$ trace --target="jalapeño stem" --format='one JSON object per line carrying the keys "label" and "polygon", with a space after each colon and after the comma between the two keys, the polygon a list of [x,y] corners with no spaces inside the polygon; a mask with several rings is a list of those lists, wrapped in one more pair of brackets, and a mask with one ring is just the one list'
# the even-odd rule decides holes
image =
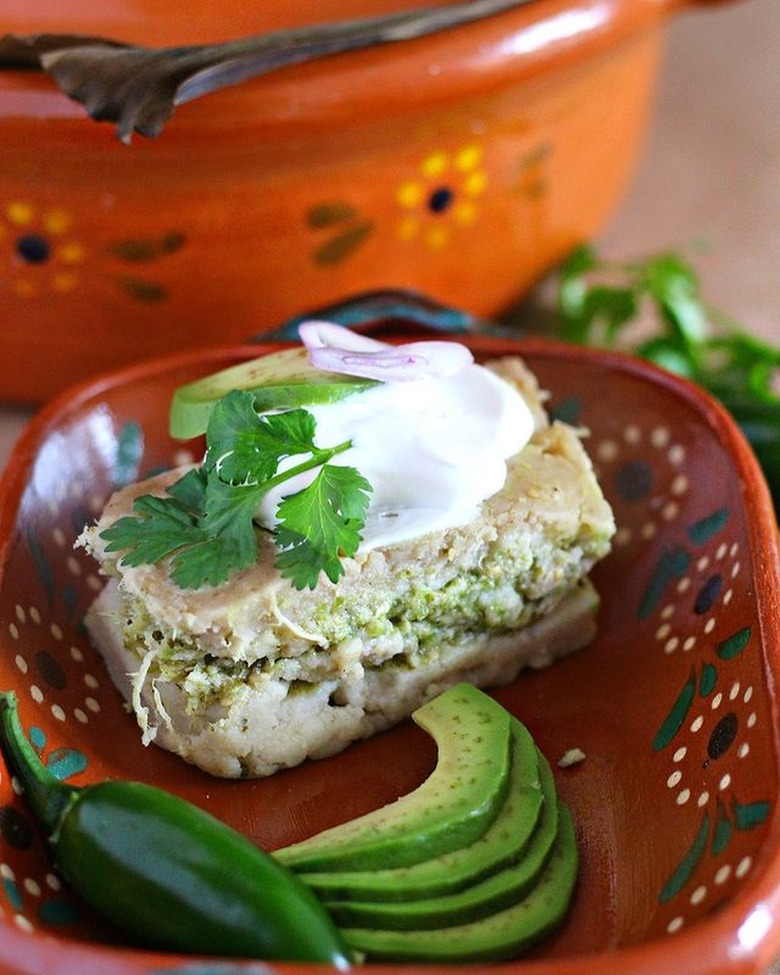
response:
{"label": "jalape\u00f1o stem", "polygon": [[60,781],[42,762],[24,733],[19,719],[17,696],[13,691],[0,692],[0,728],[2,732],[2,746],[9,760],[9,766],[24,789],[25,795],[37,819],[45,830],[48,838],[55,836],[66,810],[76,797],[79,790]]}

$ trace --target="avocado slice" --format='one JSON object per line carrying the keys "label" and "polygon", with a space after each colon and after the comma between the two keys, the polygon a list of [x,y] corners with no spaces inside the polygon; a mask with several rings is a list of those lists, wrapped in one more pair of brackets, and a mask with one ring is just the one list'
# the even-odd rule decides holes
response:
{"label": "avocado slice", "polygon": [[[549,774],[549,766],[539,753],[529,732],[518,720],[511,719],[512,753],[509,790],[501,810],[483,835],[472,843],[432,859],[411,866],[392,869],[362,870],[335,872],[303,873],[299,876],[336,910],[336,901],[371,901],[394,902],[429,899],[451,894],[470,886],[520,858],[534,834],[544,805],[548,820],[554,818],[555,802],[554,790],[551,800],[544,794]],[[539,767],[546,768],[543,779]]]}
{"label": "avocado slice", "polygon": [[378,381],[318,369],[309,363],[307,350],[303,346],[270,354],[229,367],[177,388],[173,395],[169,417],[169,433],[175,439],[190,439],[205,433],[215,402],[232,390],[246,390],[255,393],[255,408],[260,412],[275,409],[289,409],[319,403],[333,403],[378,384]]}
{"label": "avocado slice", "polygon": [[540,771],[544,801],[541,818],[527,848],[517,860],[503,869],[464,889],[444,896],[399,902],[326,902],[326,906],[341,927],[361,927],[391,930],[418,930],[442,928],[477,920],[507,908],[523,899],[535,884],[547,863],[557,838],[558,828],[558,806],[555,785],[548,763],[544,759]]}
{"label": "avocado slice", "polygon": [[526,896],[516,904],[489,916],[466,923],[429,930],[381,930],[365,928],[343,928],[342,933],[349,947],[373,961],[460,962],[497,961],[510,959],[540,940],[561,923],[569,906],[575,885],[578,865],[578,854],[575,833],[570,813],[566,807],[560,805],[558,835],[550,858],[536,884]]}
{"label": "avocado slice", "polygon": [[322,832],[302,842],[275,851],[275,856],[285,865],[298,871],[370,869],[405,866],[421,862],[476,841],[496,818],[508,791],[511,754],[511,721],[509,713],[490,696],[463,682],[449,689],[413,712],[412,719],[435,739],[438,750],[437,764],[429,776],[417,789],[368,814]]}

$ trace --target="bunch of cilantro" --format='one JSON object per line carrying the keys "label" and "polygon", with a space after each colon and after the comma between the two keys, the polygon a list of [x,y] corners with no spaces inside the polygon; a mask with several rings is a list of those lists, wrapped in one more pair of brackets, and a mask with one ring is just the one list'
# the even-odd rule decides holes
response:
{"label": "bunch of cilantro", "polygon": [[[202,466],[191,469],[161,496],[143,495],[134,501],[134,514],[123,516],[101,533],[109,552],[123,552],[121,563],[130,566],[156,563],[170,556],[170,576],[179,587],[196,589],[225,583],[230,574],[254,564],[259,556],[258,533],[264,530],[272,535],[276,550],[275,566],[297,589],[314,588],[322,571],[335,583],[344,572],[341,557],[354,555],[360,542],[372,487],[355,468],[329,463],[352,445],[350,441],[324,448],[315,443],[316,423],[311,413],[301,408],[274,414],[257,414],[253,393],[236,389],[216,403],[206,434],[207,448]],[[277,509],[277,522],[273,528],[260,529],[253,519],[265,494],[296,476],[316,470],[308,486],[283,498]]]}
{"label": "bunch of cilantro", "polygon": [[602,259],[593,247],[584,246],[574,251],[556,272],[552,327],[558,338],[576,343],[625,349],[695,382],[716,397],[730,412],[749,441],[765,474],[776,508],[780,512],[780,396],[778,392],[780,349],[757,339],[703,299],[699,278],[691,264],[676,254],[662,253],[638,261],[614,262]]}

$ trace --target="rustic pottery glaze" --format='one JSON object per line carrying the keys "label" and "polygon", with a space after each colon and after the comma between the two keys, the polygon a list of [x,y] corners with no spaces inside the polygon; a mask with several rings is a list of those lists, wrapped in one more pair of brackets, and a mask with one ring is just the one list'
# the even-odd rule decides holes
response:
{"label": "rustic pottery glaze", "polygon": [[[707,6],[707,0],[539,0],[467,27],[291,67],[182,105],[161,136],[120,144],[109,124],[94,122],[41,71],[0,70],[0,398],[35,402],[103,368],[189,347],[245,340],[308,307],[341,299],[357,291],[388,287],[412,288],[482,315],[494,315],[514,302],[539,274],[600,226],[627,182],[645,123],[666,19],[683,7]],[[416,8],[420,0],[346,0],[194,4],[140,0],[97,4],[88,0],[6,0],[0,30],[15,35],[54,33],[96,35],[150,46],[213,42],[305,24]]]}
{"label": "rustic pottery glaze", "polygon": [[[780,948],[780,847],[778,695],[780,634],[778,548],[768,493],[750,449],[725,411],[696,388],[633,359],[541,342],[482,337],[469,340],[478,357],[521,351],[549,391],[552,414],[589,428],[588,448],[619,522],[615,549],[594,575],[602,600],[595,644],[546,670],[525,673],[495,696],[526,723],[554,767],[558,788],[575,815],[582,866],[573,908],[561,931],[524,959],[491,967],[497,975],[760,975]],[[20,440],[0,488],[0,686],[18,690],[22,722],[46,763],[75,784],[110,776],[141,779],[173,790],[212,811],[269,850],[390,800],[421,782],[434,763],[432,742],[410,722],[334,756],[264,780],[238,782],[213,779],[156,746],[146,747],[81,627],[82,614],[102,584],[90,559],[72,543],[116,486],[197,453],[198,445],[171,442],[165,431],[171,389],[220,366],[265,352],[268,347],[235,347],[209,352],[187,352],[103,376],[65,393],[42,411]],[[197,959],[147,953],[126,945],[88,914],[56,878],[25,805],[3,767],[0,777],[0,974],[13,975],[55,970],[59,975],[256,974],[271,970],[260,962]],[[442,973],[441,967],[369,966],[369,973]],[[564,769],[556,763],[571,748],[582,749],[584,761]],[[273,971],[305,975],[305,966],[274,964]]]}

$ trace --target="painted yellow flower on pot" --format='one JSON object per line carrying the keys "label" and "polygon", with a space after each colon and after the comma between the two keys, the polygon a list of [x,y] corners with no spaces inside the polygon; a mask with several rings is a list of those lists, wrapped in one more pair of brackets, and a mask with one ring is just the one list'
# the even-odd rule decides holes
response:
{"label": "painted yellow flower on pot", "polygon": [[[5,252],[4,263],[10,291],[21,298],[31,298],[46,294],[67,294],[78,286],[80,267],[86,256],[86,247],[71,232],[72,218],[69,212],[57,207],[39,208],[24,200],[11,200],[3,205],[0,211],[0,251]],[[0,282],[3,276],[0,264]]]}
{"label": "painted yellow flower on pot", "polygon": [[401,240],[422,240],[431,250],[440,250],[448,244],[454,232],[474,224],[479,214],[479,201],[488,184],[488,177],[483,165],[483,150],[479,144],[469,143],[452,152],[437,149],[423,159],[416,176],[399,184],[396,191],[396,200],[403,213],[396,228]]}

